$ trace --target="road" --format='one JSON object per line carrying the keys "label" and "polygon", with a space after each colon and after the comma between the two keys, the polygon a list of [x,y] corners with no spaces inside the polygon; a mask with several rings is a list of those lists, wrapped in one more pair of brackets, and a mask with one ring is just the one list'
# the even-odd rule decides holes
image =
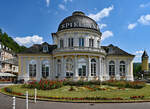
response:
{"label": "road", "polygon": [[[115,104],[111,103],[106,103],[108,104],[102,103],[97,104],[83,103],[63,103],[53,102],[41,101],[37,101],[37,104],[33,103],[33,101],[29,101],[29,109],[150,109],[150,103],[113,103]],[[0,109],[12,109],[12,97],[10,97],[6,95],[4,95],[0,93]],[[16,98],[16,109],[25,109],[25,99]]]}

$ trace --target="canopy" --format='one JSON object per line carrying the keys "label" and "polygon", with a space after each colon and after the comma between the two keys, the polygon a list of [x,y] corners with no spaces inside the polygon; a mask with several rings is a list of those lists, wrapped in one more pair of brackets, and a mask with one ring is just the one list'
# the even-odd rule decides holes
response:
{"label": "canopy", "polygon": [[3,76],[9,77],[13,77],[17,75],[15,75],[10,73],[0,73],[0,77]]}

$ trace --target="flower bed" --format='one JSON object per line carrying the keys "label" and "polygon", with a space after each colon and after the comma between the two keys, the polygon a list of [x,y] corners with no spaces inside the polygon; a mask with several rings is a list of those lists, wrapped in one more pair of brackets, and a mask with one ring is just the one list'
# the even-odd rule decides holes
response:
{"label": "flower bed", "polygon": [[[37,90],[37,98],[42,100],[43,99],[49,100],[68,101],[81,101],[86,102],[86,101],[90,102],[109,101],[115,102],[118,101],[126,101],[145,100],[149,100],[149,98],[150,94],[146,92],[150,92],[150,91],[148,91],[150,88],[150,86],[147,85],[146,88],[138,89],[134,89],[122,90],[122,88],[120,92],[120,89],[116,87],[104,86],[100,86],[97,85],[93,86],[85,86],[81,87],[86,89],[84,90],[80,90],[80,85],[78,90],[77,87],[79,86],[63,86],[63,87],[59,89],[49,90]],[[6,94],[16,95],[24,98],[25,97],[26,91],[28,91],[30,99],[34,97],[34,89],[22,88],[22,85],[16,85],[14,86],[9,86],[5,88],[2,88],[2,92],[7,92]],[[109,90],[112,88],[113,88],[113,90]],[[142,91],[137,91],[137,90],[141,90]],[[99,88],[99,89],[95,89],[95,88]],[[103,89],[100,89],[101,87]]]}
{"label": "flower bed", "polygon": [[34,81],[33,81],[29,83],[24,84],[23,87],[26,88],[36,88],[42,90],[47,90],[59,88],[63,86],[63,81],[57,81],[43,80],[38,81],[40,82]]}

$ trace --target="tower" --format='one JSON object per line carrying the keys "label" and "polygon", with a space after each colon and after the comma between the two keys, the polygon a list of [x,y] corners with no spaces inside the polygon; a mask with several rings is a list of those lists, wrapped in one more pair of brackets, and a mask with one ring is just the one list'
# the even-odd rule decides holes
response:
{"label": "tower", "polygon": [[148,61],[149,57],[146,51],[144,50],[142,57],[142,71],[148,71],[149,69],[149,65]]}

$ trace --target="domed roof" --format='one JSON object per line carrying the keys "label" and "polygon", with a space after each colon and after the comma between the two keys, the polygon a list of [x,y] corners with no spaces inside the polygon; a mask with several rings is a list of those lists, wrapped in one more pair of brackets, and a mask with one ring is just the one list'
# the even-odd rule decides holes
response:
{"label": "domed roof", "polygon": [[97,31],[100,32],[99,26],[98,25],[95,21],[84,14],[84,13],[80,11],[77,11],[73,12],[72,16],[70,16],[64,19],[60,24],[58,28],[58,32],[59,31],[72,28],[81,28],[92,29]]}

